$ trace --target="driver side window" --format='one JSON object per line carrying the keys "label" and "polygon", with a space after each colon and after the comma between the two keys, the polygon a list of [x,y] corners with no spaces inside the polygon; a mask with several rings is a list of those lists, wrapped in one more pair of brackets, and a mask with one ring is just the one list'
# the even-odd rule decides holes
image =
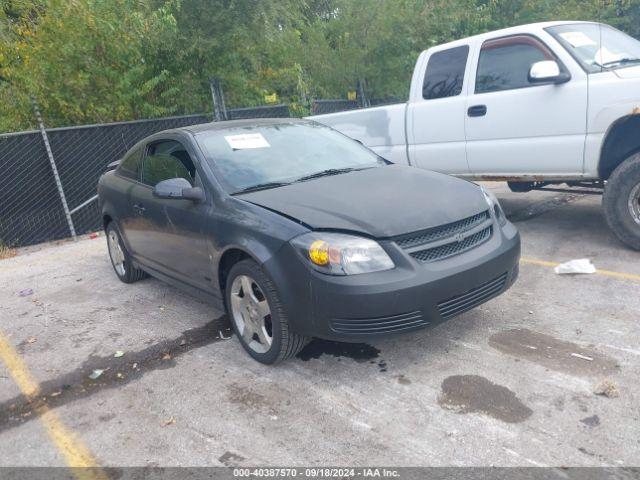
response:
{"label": "driver side window", "polygon": [[555,59],[545,46],[535,38],[527,35],[518,35],[485,41],[481,48],[476,77],[475,93],[478,94],[523,88],[534,86],[529,80],[528,76],[531,66],[536,62]]}
{"label": "driver side window", "polygon": [[154,186],[161,181],[176,178],[184,178],[193,186],[195,181],[196,171],[195,165],[188,153],[180,142],[173,140],[165,140],[153,143],[148,147],[147,154],[144,160],[142,170],[142,182],[147,185]]}

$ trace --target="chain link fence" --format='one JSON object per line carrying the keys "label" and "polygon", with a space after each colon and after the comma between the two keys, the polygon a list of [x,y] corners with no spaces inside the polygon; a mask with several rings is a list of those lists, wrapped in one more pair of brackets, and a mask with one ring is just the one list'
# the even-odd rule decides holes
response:
{"label": "chain link fence", "polygon": [[[140,140],[159,131],[212,121],[215,115],[202,114],[105,124],[46,129],[34,131],[0,134],[0,246],[17,247],[70,237],[96,231],[102,228],[96,193],[97,182],[109,163],[120,159],[128,149]],[[281,117],[291,116],[288,104],[280,104],[246,108],[223,109],[218,112],[224,120]],[[312,115],[362,108],[356,100],[313,100],[308,107]],[[371,105],[382,103],[372,99]],[[69,213],[68,217],[65,210],[65,200]],[[50,151],[45,147],[48,140]],[[56,180],[56,172],[59,179],[59,186]]]}
{"label": "chain link fence", "polygon": [[[22,246],[71,236],[71,232],[43,138],[42,132],[37,131],[0,135],[0,239],[6,246]],[[100,217],[95,200],[97,181],[108,164],[118,159],[137,141],[157,131],[210,121],[206,115],[191,116],[66,128],[59,128],[46,130],[53,157],[75,229],[78,234],[94,231],[100,228]]]}

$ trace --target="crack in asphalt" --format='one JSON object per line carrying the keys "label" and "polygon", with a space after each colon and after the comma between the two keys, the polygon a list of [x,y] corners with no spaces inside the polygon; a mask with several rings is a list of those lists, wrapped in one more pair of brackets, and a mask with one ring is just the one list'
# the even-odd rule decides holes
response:
{"label": "crack in asphalt", "polygon": [[[101,391],[120,387],[143,377],[147,372],[170,368],[176,365],[175,358],[195,349],[229,338],[232,332],[226,314],[201,326],[184,331],[181,336],[174,339],[164,340],[139,351],[126,353],[123,357],[116,358],[112,355],[104,357],[92,355],[78,368],[59,377],[40,383],[40,394],[29,401],[23,394],[0,403],[0,433],[21,425],[38,417],[42,407],[55,408],[73,401],[91,396]],[[96,380],[90,380],[89,375],[96,369],[104,370]]]}
{"label": "crack in asphalt", "polygon": [[[219,341],[229,339],[233,332],[226,314],[202,326],[186,330],[177,338],[161,341],[140,351],[128,352],[121,357],[91,355],[77,368],[56,378],[39,383],[40,393],[37,397],[30,399],[20,395],[0,403],[0,433],[19,426],[40,416],[41,407],[55,408],[109,389],[118,388],[143,377],[147,372],[172,368],[177,365],[174,359],[194,349],[203,347]],[[298,353],[297,359],[304,361],[318,358],[323,355],[350,358],[359,363],[377,363],[373,360],[379,356],[380,350],[366,344],[353,344],[314,339]],[[102,370],[100,376],[93,381],[89,376],[96,370]],[[386,371],[386,363],[382,361],[378,364],[382,372]]]}

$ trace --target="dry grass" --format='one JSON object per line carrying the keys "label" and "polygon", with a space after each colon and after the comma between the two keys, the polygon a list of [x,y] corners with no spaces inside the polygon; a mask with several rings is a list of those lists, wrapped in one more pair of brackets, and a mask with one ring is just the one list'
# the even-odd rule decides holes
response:
{"label": "dry grass", "polygon": [[0,260],[9,258],[14,257],[15,257],[18,253],[17,249],[8,247],[4,243],[0,242]]}

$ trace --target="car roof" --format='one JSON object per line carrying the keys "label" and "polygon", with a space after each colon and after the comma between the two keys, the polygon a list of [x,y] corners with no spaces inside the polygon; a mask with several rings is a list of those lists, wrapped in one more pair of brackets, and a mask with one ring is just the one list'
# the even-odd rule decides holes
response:
{"label": "car roof", "polygon": [[[532,23],[490,31],[467,37],[442,44],[433,47],[439,50],[476,40],[483,40],[487,38],[493,38],[523,33],[536,33],[546,28],[563,25],[580,24],[598,24],[597,22],[589,21],[574,21],[567,20],[565,21],[552,21]],[[606,26],[606,24],[602,24],[601,25]]]}
{"label": "car roof", "polygon": [[129,151],[133,150],[144,144],[146,144],[161,140],[168,135],[173,135],[186,132],[195,135],[203,135],[209,132],[222,131],[230,129],[235,129],[247,127],[272,126],[274,125],[293,124],[307,125],[310,124],[321,125],[316,122],[310,120],[295,118],[290,118],[260,118],[213,122],[192,125],[159,131],[152,134],[138,141]]}
{"label": "car roof", "polygon": [[196,135],[206,133],[208,132],[251,127],[270,126],[284,124],[308,124],[313,123],[308,120],[293,118],[258,118],[254,119],[248,119],[213,122],[182,127],[176,130],[186,131]]}

